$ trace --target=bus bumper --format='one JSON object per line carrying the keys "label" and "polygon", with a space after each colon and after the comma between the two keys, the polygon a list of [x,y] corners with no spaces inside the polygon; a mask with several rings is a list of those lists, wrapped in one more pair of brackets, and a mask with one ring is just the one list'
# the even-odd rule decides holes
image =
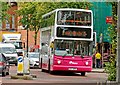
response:
{"label": "bus bumper", "polygon": [[67,71],[80,72],[91,72],[92,70],[92,66],[66,66],[54,65],[52,69],[52,71]]}

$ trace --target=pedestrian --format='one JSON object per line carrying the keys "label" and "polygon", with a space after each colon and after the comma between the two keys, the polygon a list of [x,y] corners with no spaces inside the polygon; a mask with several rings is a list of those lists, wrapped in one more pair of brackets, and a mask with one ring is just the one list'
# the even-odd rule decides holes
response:
{"label": "pedestrian", "polygon": [[101,55],[98,51],[95,56],[96,60],[96,67],[99,68],[100,68],[101,64]]}
{"label": "pedestrian", "polygon": [[97,67],[95,66],[96,64],[96,57],[95,59],[96,51],[94,47],[93,50],[93,54],[92,58],[93,62],[93,68]]}
{"label": "pedestrian", "polygon": [[93,62],[93,68],[95,68],[95,57],[96,53],[94,53],[92,58]]}

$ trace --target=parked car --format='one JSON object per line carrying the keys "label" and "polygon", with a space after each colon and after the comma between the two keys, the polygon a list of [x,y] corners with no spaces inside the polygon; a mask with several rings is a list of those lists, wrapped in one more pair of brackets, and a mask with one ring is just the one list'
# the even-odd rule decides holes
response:
{"label": "parked car", "polygon": [[8,60],[1,52],[0,55],[0,75],[3,76],[9,75],[9,70],[10,66],[8,62]]}
{"label": "parked car", "polygon": [[10,43],[0,43],[0,53],[5,54],[3,55],[7,58],[9,58],[9,62],[8,60],[9,64],[15,64],[17,67],[17,61],[18,55],[14,45]]}
{"label": "parked car", "polygon": [[28,52],[28,57],[30,61],[30,68],[39,67],[39,53],[37,52]]}

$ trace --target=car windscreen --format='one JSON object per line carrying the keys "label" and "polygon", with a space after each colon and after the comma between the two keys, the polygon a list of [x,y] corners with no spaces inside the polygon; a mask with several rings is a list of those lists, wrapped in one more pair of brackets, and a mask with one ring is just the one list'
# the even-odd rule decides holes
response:
{"label": "car windscreen", "polygon": [[1,47],[0,49],[1,53],[5,53],[9,54],[16,53],[16,49],[12,47]]}
{"label": "car windscreen", "polygon": [[39,58],[39,54],[28,54],[28,57],[31,58]]}
{"label": "car windscreen", "polygon": [[22,49],[22,42],[9,41],[5,42],[6,43],[12,43],[15,47],[17,49]]}

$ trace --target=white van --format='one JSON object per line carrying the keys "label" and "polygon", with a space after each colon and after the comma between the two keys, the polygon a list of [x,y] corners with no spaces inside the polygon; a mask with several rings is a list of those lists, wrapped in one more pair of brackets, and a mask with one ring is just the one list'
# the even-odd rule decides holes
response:
{"label": "white van", "polygon": [[9,63],[11,64],[15,64],[17,67],[17,60],[18,56],[14,45],[10,43],[0,43],[0,53],[3,53],[5,57],[9,59]]}

